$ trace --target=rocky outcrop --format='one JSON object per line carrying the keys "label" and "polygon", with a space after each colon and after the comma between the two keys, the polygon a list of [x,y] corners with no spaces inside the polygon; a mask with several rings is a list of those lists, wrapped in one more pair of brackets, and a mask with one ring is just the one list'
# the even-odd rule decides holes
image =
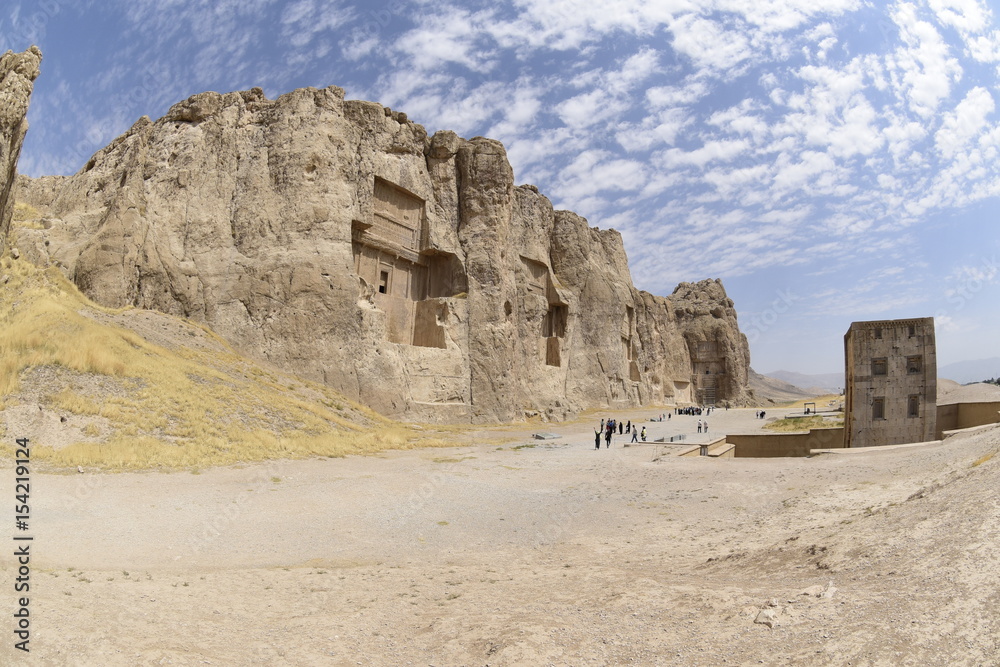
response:
{"label": "rocky outcrop", "polygon": [[513,420],[536,414],[559,419],[582,408],[712,400],[739,404],[746,400],[749,353],[732,304],[718,280],[680,286],[670,298],[657,297],[633,288],[620,234],[590,227],[581,216],[554,209],[533,185],[516,186],[503,145],[481,136],[468,141],[447,130],[431,137],[401,114],[370,102],[345,101],[341,88],[296,90],[271,102],[257,89],[229,94],[203,93],[178,104],[156,123],[144,117],[70,178],[22,179],[20,196],[46,215],[44,230],[25,230],[27,252],[38,262],[58,264],[89,297],[107,305],[151,308],[204,322],[245,352],[328,384],[382,412],[414,419],[461,421]]}
{"label": "rocky outcrop", "polygon": [[16,176],[17,164],[24,138],[28,128],[26,117],[34,81],[38,76],[42,54],[35,45],[19,55],[9,50],[0,57],[0,251],[5,247],[13,212],[14,200],[12,194]]}

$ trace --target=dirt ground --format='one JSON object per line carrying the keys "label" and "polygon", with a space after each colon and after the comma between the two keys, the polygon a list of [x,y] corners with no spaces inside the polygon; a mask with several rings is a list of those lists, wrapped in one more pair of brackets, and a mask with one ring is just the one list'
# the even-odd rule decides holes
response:
{"label": "dirt ground", "polygon": [[[384,453],[380,456],[293,461],[165,474],[32,474],[31,655],[13,650],[14,548],[3,549],[3,664],[76,665],[1000,665],[1000,455],[1000,428],[981,430],[926,447],[791,459],[677,458],[669,446],[623,446],[625,436],[597,452],[592,446],[599,415],[572,424],[482,429],[456,448]],[[751,432],[763,425],[750,409],[715,412],[708,436],[695,433],[696,416],[650,423],[651,409],[620,414],[647,427],[650,438],[686,432],[691,443],[728,432]],[[12,496],[14,472],[8,462],[0,472],[0,489]],[[556,440],[534,440],[532,431],[555,432]]]}

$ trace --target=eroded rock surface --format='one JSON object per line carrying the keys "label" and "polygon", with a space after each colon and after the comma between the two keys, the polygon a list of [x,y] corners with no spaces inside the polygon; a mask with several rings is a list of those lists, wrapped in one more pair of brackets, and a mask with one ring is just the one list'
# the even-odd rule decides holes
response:
{"label": "eroded rock surface", "polygon": [[14,199],[12,194],[17,172],[17,164],[24,138],[28,128],[26,117],[34,82],[38,76],[42,55],[38,47],[34,46],[19,55],[9,50],[0,57],[0,250],[5,246],[13,213]]}
{"label": "eroded rock surface", "polygon": [[25,230],[23,248],[37,262],[58,264],[86,294],[102,304],[155,309],[203,321],[243,351],[328,384],[382,412],[417,419],[453,421],[513,420],[537,414],[557,420],[583,408],[675,402],[745,402],[750,357],[731,302],[718,280],[682,285],[667,299],[639,291],[632,284],[621,236],[615,230],[598,230],[571,212],[555,210],[533,185],[516,186],[503,145],[481,136],[468,141],[447,130],[428,137],[423,127],[376,103],[345,100],[342,88],[296,90],[271,101],[258,89],[227,94],[203,93],[178,104],[156,123],[144,117],[70,178],[21,179],[20,197],[44,213],[44,229]]}

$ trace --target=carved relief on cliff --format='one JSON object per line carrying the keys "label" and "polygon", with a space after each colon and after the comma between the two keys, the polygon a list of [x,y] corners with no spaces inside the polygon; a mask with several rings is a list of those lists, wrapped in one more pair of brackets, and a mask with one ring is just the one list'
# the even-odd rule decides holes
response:
{"label": "carved relief on cliff", "polygon": [[352,227],[352,249],[354,257],[354,269],[362,284],[362,289],[371,294],[374,304],[387,315],[387,340],[393,343],[426,347],[446,348],[446,330],[450,325],[447,305],[440,300],[451,298],[466,290],[461,264],[454,255],[427,248],[427,224],[424,212],[425,203],[422,199],[383,179],[375,178],[373,211],[368,225],[354,220]]}
{"label": "carved relief on cliff", "polygon": [[[448,131],[428,137],[422,127],[371,102],[345,101],[341,88],[298,90],[271,101],[257,91],[197,95],[175,106],[159,121],[144,119],[89,161],[85,170],[65,179],[21,179],[20,195],[53,215],[51,228],[25,233],[34,260],[58,265],[92,298],[107,305],[155,308],[204,322],[245,352],[328,384],[384,413],[418,419],[456,421],[510,420],[536,414],[557,420],[587,407],[628,406],[710,398],[703,370],[717,380],[715,399],[737,404],[745,400],[748,353],[730,301],[717,281],[686,284],[664,299],[639,291],[632,284],[620,233],[598,229],[570,212],[558,211],[532,186],[517,186],[502,144],[485,138],[465,140]],[[718,350],[701,352],[698,341],[717,341]]]}

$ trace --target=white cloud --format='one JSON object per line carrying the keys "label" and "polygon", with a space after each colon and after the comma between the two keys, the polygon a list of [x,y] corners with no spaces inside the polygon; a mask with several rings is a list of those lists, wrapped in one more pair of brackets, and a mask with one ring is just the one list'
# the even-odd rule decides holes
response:
{"label": "white cloud", "polygon": [[773,180],[775,187],[776,195],[781,196],[797,190],[809,190],[817,184],[828,185],[830,178],[839,172],[837,165],[829,155],[823,152],[811,151],[803,151],[798,156],[799,160],[787,155],[783,155],[776,161],[777,171]]}
{"label": "white cloud", "polygon": [[864,99],[858,99],[845,109],[842,114],[843,120],[841,124],[830,129],[825,141],[829,145],[831,154],[838,157],[849,157],[855,155],[869,155],[879,150],[884,142],[880,129],[876,124],[877,116],[871,105]]}
{"label": "white cloud", "polygon": [[587,148],[587,142],[585,137],[575,134],[566,127],[548,129],[541,129],[529,135],[518,136],[506,144],[508,157],[519,178],[531,182],[543,182],[554,178],[559,165],[566,156],[576,155]]}
{"label": "white cloud", "polygon": [[743,30],[728,30],[715,21],[688,14],[676,20],[670,27],[674,37],[672,45],[676,51],[690,58],[696,68],[724,72],[735,68],[749,59],[753,54],[750,42]]}
{"label": "white cloud", "polygon": [[515,49],[522,55],[536,49],[575,50],[618,31],[635,35],[650,35],[658,27],[670,21],[675,13],[695,9],[693,0],[660,0],[653,2],[637,2],[633,0],[607,0],[598,4],[588,0],[516,0],[515,5],[519,11],[516,19],[508,21],[496,20],[487,25],[487,30],[502,47]]}
{"label": "white cloud", "polygon": [[766,188],[771,179],[771,169],[768,165],[760,164],[749,167],[734,169],[715,169],[706,171],[702,177],[705,181],[713,186],[720,196],[727,199],[732,198],[745,189]]}
{"label": "white cloud", "polygon": [[873,224],[871,220],[858,218],[857,216],[846,213],[840,213],[829,216],[822,220],[821,229],[826,233],[840,236],[861,234],[869,230]]}
{"label": "white cloud", "polygon": [[985,88],[975,86],[957,106],[953,112],[946,115],[940,128],[935,135],[935,146],[940,155],[949,159],[954,157],[956,153],[964,148],[971,140],[982,132],[987,125],[987,118],[995,109],[995,104],[992,96]]}
{"label": "white cloud", "polygon": [[652,175],[640,193],[640,197],[645,198],[655,197],[674,190],[687,181],[683,173],[679,172],[657,172]]}
{"label": "white cloud", "polygon": [[556,112],[564,123],[569,127],[579,129],[586,128],[615,116],[624,109],[623,103],[609,96],[605,90],[596,89],[568,99],[559,104],[556,108]]}
{"label": "white cloud", "polygon": [[681,86],[661,86],[649,88],[646,92],[646,98],[650,106],[655,110],[691,105],[705,97],[711,91],[708,82],[690,76]]}
{"label": "white cloud", "polygon": [[972,56],[979,62],[989,63],[1000,62],[1000,31],[992,31],[991,33],[970,39],[967,46]]}
{"label": "white cloud", "polygon": [[574,85],[594,86],[587,92],[581,93],[560,102],[555,108],[556,113],[567,126],[576,129],[584,129],[607,121],[621,114],[635,102],[629,97],[632,90],[657,71],[659,64],[659,53],[652,48],[642,48],[636,53],[626,58],[619,69],[590,70],[572,81]]}
{"label": "white cloud", "polygon": [[928,0],[929,5],[941,23],[955,28],[963,33],[980,33],[988,27],[990,11],[979,2],[975,0]]}
{"label": "white cloud", "polygon": [[940,103],[950,95],[952,84],[961,78],[963,70],[957,59],[951,53],[948,44],[932,24],[918,19],[913,5],[899,3],[893,13],[893,19],[900,28],[900,37],[904,43],[887,59],[891,75],[895,80],[896,86],[908,99],[912,110],[924,118],[929,118],[936,112]]}
{"label": "white cloud", "polygon": [[489,14],[473,14],[467,11],[453,8],[448,12],[429,13],[421,16],[418,26],[398,37],[393,45],[401,57],[397,62],[420,71],[430,71],[444,64],[455,63],[474,71],[484,72],[494,67],[493,52],[483,46],[484,28],[482,22],[492,20]]}
{"label": "white cloud", "polygon": [[857,0],[825,0],[821,4],[811,0],[759,0],[750,3],[739,0],[718,0],[717,9],[739,13],[749,23],[759,27],[768,32],[782,32],[797,29],[817,15],[839,16],[844,13],[858,8],[860,4]]}
{"label": "white cloud", "polygon": [[606,77],[609,92],[619,94],[626,93],[645,80],[659,68],[659,53],[651,48],[644,48],[626,60],[619,71],[610,73]]}
{"label": "white cloud", "polygon": [[354,10],[347,8],[341,7],[339,2],[326,2],[314,0],[296,0],[284,8],[281,18],[282,28],[282,37],[298,48],[309,46],[320,33],[335,31],[354,17]]}
{"label": "white cloud", "polygon": [[370,54],[378,47],[379,43],[377,36],[371,35],[367,35],[361,31],[356,31],[347,39],[342,47],[341,52],[348,61],[356,61]]}
{"label": "white cloud", "polygon": [[780,227],[795,227],[807,221],[814,212],[814,207],[810,205],[801,205],[796,207],[784,209],[767,211],[757,216],[757,221],[770,225],[777,225]]}
{"label": "white cloud", "polygon": [[938,21],[943,25],[951,27],[958,31],[965,44],[967,52],[977,61],[987,63],[1000,62],[1000,31],[995,29],[991,30],[993,14],[988,6],[977,0],[929,0],[929,6],[934,12]]}
{"label": "white cloud", "polygon": [[684,151],[680,149],[669,149],[659,157],[658,162],[663,168],[670,169],[686,166],[693,166],[701,169],[708,163],[717,161],[728,162],[734,159],[749,149],[749,143],[744,140],[715,140],[706,142],[702,147],[691,151]]}
{"label": "white cloud", "polygon": [[793,111],[774,127],[775,134],[788,137],[799,137],[804,145],[826,147],[833,156],[843,158],[859,155],[870,155],[881,147],[884,142],[875,110],[864,95],[866,67],[864,60],[855,59],[842,69],[827,67],[807,66],[798,70],[799,77],[806,84],[802,92],[791,95],[786,103]]}
{"label": "white cloud", "polygon": [[640,162],[631,160],[615,159],[609,152],[601,150],[587,150],[582,152],[562,170],[556,189],[557,196],[561,199],[573,202],[578,202],[595,193],[609,191],[640,191],[646,183],[645,166]]}
{"label": "white cloud", "polygon": [[682,130],[694,122],[694,118],[682,109],[670,109],[660,113],[656,116],[647,117],[640,123],[620,123],[615,129],[615,137],[619,144],[628,152],[646,151],[663,144],[670,145],[674,144]]}
{"label": "white cloud", "polygon": [[900,164],[911,154],[913,146],[928,134],[928,128],[922,124],[905,116],[890,112],[885,115],[887,123],[883,130],[883,136],[887,139],[889,152],[895,163]]}
{"label": "white cloud", "polygon": [[512,86],[513,91],[508,93],[510,98],[508,102],[501,110],[504,116],[502,121],[492,127],[488,134],[494,136],[508,135],[522,131],[526,127],[533,126],[538,119],[542,104],[541,96],[543,91],[529,80],[522,80]]}
{"label": "white cloud", "polygon": [[968,299],[977,294],[986,286],[996,282],[1000,271],[995,257],[990,258],[984,258],[981,262],[956,266],[944,279],[946,297],[960,297],[964,299]]}
{"label": "white cloud", "polygon": [[452,94],[462,94],[468,89],[463,81],[457,81],[443,73],[427,73],[422,77],[413,76],[413,72],[396,70],[381,77],[376,82],[373,90],[364,91],[366,96],[385,105],[397,108],[405,105],[408,115],[420,122],[425,122],[436,115],[446,92]]}
{"label": "white cloud", "polygon": [[762,113],[758,113],[757,105],[752,99],[745,99],[740,104],[712,114],[705,122],[733,134],[751,138],[756,145],[762,143],[770,133],[770,129]]}

